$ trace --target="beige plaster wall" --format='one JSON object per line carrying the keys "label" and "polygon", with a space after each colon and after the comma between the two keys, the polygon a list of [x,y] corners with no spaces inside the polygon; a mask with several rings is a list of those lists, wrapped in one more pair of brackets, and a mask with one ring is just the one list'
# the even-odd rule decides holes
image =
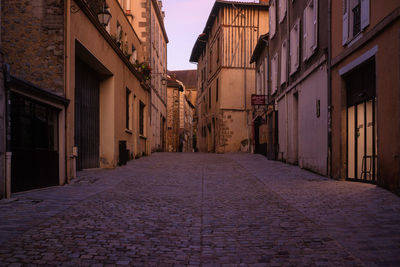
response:
{"label": "beige plaster wall", "polygon": [[[67,113],[67,155],[72,155],[72,149],[74,145],[74,105],[75,69],[75,41],[79,41],[113,76],[105,78],[100,82],[100,164],[102,168],[114,168],[118,162],[118,140],[127,140],[127,149],[129,149],[136,155],[149,152],[146,143],[143,144],[143,138],[140,138],[138,125],[139,121],[139,100],[146,104],[146,110],[149,106],[149,92],[144,90],[138,79],[121,59],[120,57],[89,20],[83,11],[71,14],[69,50],[70,48],[70,79],[69,88],[66,89],[70,102]],[[135,43],[139,46],[140,43],[126,19],[118,12],[122,12],[116,1],[112,0],[109,4],[113,18],[110,23],[111,27],[111,34],[115,31],[113,24],[116,28],[116,20],[118,19],[128,35],[128,41]],[[134,106],[132,109],[133,129],[128,133],[125,128],[125,98],[126,88],[130,89],[132,98],[136,96],[133,101]],[[72,177],[74,170],[73,160],[68,156],[68,177]],[[145,114],[145,136],[149,131],[148,114]],[[143,56],[138,52],[139,57]]]}

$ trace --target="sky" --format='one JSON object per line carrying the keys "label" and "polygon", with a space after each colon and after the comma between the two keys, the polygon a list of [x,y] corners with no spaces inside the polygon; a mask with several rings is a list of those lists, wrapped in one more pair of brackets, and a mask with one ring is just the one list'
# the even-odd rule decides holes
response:
{"label": "sky", "polygon": [[[201,34],[204,29],[207,20],[215,0],[163,0],[163,9],[166,13],[165,20],[165,26],[169,41],[167,49],[168,57],[168,70],[178,70],[195,69],[198,67],[194,64],[189,62],[190,55],[195,42],[199,34]],[[250,0],[241,0],[244,2],[255,2]]]}

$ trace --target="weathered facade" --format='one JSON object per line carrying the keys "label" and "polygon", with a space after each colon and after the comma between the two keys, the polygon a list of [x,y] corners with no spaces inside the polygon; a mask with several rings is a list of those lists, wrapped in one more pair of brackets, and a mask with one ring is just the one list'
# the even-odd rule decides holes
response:
{"label": "weathered facade", "polygon": [[[135,60],[143,61],[142,44],[117,0],[101,1],[34,1],[2,0],[1,35],[4,51],[4,62],[9,65],[6,84],[10,106],[7,124],[12,126],[7,128],[8,148],[11,153],[10,173],[11,191],[15,192],[52,185],[64,184],[76,176],[76,170],[91,168],[112,168],[135,157],[150,153],[149,128],[150,89],[146,84],[146,75],[138,70],[133,64]],[[112,17],[106,26],[99,23],[98,12],[104,13],[105,2]]]}
{"label": "weathered facade", "polygon": [[362,0],[362,1],[348,0],[344,1],[332,1],[332,45],[331,49],[332,85],[332,172],[333,178],[376,183],[400,195],[400,146],[398,140],[400,133],[400,37],[400,9],[399,2],[395,0],[381,1]]}
{"label": "weathered facade", "polygon": [[2,48],[4,55],[4,62],[7,66],[6,71],[7,80],[6,85],[8,107],[6,116],[6,143],[9,157],[6,164],[7,188],[14,192],[46,186],[62,184],[66,182],[65,167],[65,119],[68,102],[65,95],[64,86],[64,23],[65,5],[60,1],[29,1],[7,0],[1,2],[1,32]]}
{"label": "weathered facade", "polygon": [[269,38],[267,34],[261,35],[253,52],[250,63],[255,63],[256,70],[255,81],[256,88],[255,93],[252,97],[255,98],[252,102],[253,139],[252,152],[262,154],[266,156],[270,159],[275,159],[276,157],[277,132],[276,125],[276,111],[274,110],[275,104],[270,102],[271,97],[269,87],[270,89],[269,78],[269,59],[268,42]]}
{"label": "weathered facade", "polygon": [[174,71],[168,71],[168,74],[180,81],[184,84],[185,88],[185,93],[186,97],[190,103],[190,104],[194,106],[195,110],[193,112],[193,126],[192,143],[193,143],[192,147],[194,151],[197,151],[197,123],[198,119],[196,115],[196,111],[197,91],[197,70],[176,70]]}
{"label": "weathered facade", "polygon": [[191,102],[188,96],[189,95],[183,82],[176,79],[175,76],[168,76],[167,95],[167,149],[168,152],[193,152],[193,122],[194,106]]}
{"label": "weathered facade", "polygon": [[250,64],[250,57],[260,35],[268,31],[268,5],[264,3],[248,3],[223,1],[217,0],[212,9],[203,32],[198,38],[193,48],[190,61],[198,63],[197,74],[198,78],[197,111],[198,122],[197,131],[197,146],[200,152],[220,152],[249,151],[251,139],[251,95],[255,93],[255,73],[254,66]]}
{"label": "weathered facade", "polygon": [[328,5],[325,1],[311,0],[302,0],[291,2],[284,0],[270,0],[270,16],[269,49],[271,86],[270,90],[271,100],[275,103],[278,114],[278,151],[277,158],[292,164],[297,164],[302,167],[327,176],[328,168],[328,49],[329,42],[327,33],[328,29]]}
{"label": "weathered facade", "polygon": [[119,0],[123,6],[128,6],[132,9],[128,12],[132,24],[138,32],[139,37],[142,42],[144,54],[144,61],[150,65],[152,72],[152,77],[150,81],[151,93],[150,119],[151,123],[151,151],[165,151],[166,147],[166,123],[167,109],[166,105],[167,97],[167,87],[166,83],[167,67],[167,47],[168,39],[164,25],[164,18],[165,14],[162,10],[162,1],[152,0],[137,1],[131,0]]}

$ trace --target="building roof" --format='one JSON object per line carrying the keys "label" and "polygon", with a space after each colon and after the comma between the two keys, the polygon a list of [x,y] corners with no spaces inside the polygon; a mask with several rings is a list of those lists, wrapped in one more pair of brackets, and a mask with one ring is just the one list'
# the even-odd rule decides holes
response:
{"label": "building roof", "polygon": [[179,80],[184,84],[186,88],[196,88],[197,90],[197,70],[177,70],[175,71],[168,71],[168,74],[172,76],[173,75],[175,76],[177,80]]}
{"label": "building roof", "polygon": [[183,92],[184,90],[184,89],[181,83],[174,77],[168,75],[167,78],[167,87],[170,88],[176,88]]}
{"label": "building roof", "polygon": [[191,53],[190,62],[197,62],[200,56],[204,49],[209,36],[209,33],[218,13],[218,12],[221,7],[229,6],[231,5],[235,7],[243,7],[247,8],[251,7],[255,7],[263,9],[268,9],[269,5],[264,2],[260,3],[242,2],[232,1],[220,0],[216,0],[208,18],[206,25],[202,33],[200,34],[195,43]]}
{"label": "building roof", "polygon": [[263,49],[264,48],[268,46],[268,38],[269,34],[267,33],[268,34],[261,35],[259,38],[256,46],[251,57],[251,59],[250,63],[251,63],[255,62],[260,55]]}

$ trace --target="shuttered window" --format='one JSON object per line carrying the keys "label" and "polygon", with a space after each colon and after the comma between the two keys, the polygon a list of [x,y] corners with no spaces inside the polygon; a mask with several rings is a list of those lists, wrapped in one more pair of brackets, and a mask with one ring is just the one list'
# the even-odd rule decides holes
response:
{"label": "shuttered window", "polygon": [[296,72],[299,66],[299,52],[300,54],[299,47],[300,32],[299,29],[299,21],[297,21],[290,33],[290,73],[291,75]]}
{"label": "shuttered window", "polygon": [[342,44],[345,45],[353,39],[360,33],[369,25],[370,19],[370,0],[342,0],[343,15],[342,20]]}
{"label": "shuttered window", "polygon": [[277,69],[278,71],[278,53],[277,55],[276,53],[271,62],[271,95],[273,95],[277,90],[277,85],[278,75]]}
{"label": "shuttered window", "polygon": [[287,81],[287,42],[286,40],[282,42],[281,51],[281,69],[280,78],[281,76],[280,83],[281,85]]}
{"label": "shuttered window", "polygon": [[316,49],[318,45],[318,0],[311,0],[306,7],[303,12],[303,60],[306,60],[312,56]]}
{"label": "shuttered window", "polygon": [[276,30],[276,0],[272,0],[270,1],[269,16],[269,23],[270,39],[271,39],[275,36]]}
{"label": "shuttered window", "polygon": [[284,19],[286,15],[286,8],[287,10],[286,4],[286,0],[279,0],[279,22],[281,23]]}

